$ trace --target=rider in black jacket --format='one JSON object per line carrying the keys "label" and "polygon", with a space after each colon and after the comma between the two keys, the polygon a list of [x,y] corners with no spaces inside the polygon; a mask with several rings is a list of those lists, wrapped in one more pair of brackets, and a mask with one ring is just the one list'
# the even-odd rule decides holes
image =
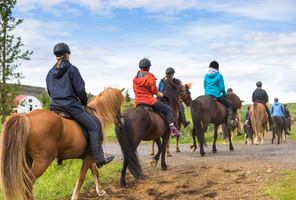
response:
{"label": "rider in black jacket", "polygon": [[87,129],[89,136],[90,147],[93,157],[96,162],[97,167],[100,167],[110,162],[114,159],[114,156],[109,156],[105,157],[104,154],[101,142],[101,135],[99,134],[101,131],[101,124],[97,121],[89,114],[86,112],[84,107],[87,105],[88,98],[85,89],[85,84],[79,72],[78,68],[73,65],[69,62],[70,50],[69,46],[64,43],[59,43],[54,46],[53,52],[56,57],[57,62],[49,71],[46,78],[46,82],[48,93],[50,97],[50,110],[54,110],[65,111],[71,115],[75,121],[76,121],[86,129]]}
{"label": "rider in black jacket", "polygon": [[271,117],[271,115],[269,109],[266,104],[267,104],[268,100],[269,102],[268,96],[265,90],[263,89],[262,88],[262,82],[260,81],[259,80],[256,84],[257,88],[255,90],[252,95],[252,99],[253,103],[261,103],[265,106],[266,110],[266,111],[268,114],[268,119],[270,127],[271,128],[273,127],[273,123]]}

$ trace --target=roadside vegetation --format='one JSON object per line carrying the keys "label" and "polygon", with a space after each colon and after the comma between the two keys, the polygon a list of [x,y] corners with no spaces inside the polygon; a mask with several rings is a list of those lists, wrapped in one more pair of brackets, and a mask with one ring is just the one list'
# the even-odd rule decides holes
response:
{"label": "roadside vegetation", "polygon": [[[37,181],[34,188],[34,194],[37,199],[51,200],[64,199],[69,199],[75,186],[76,180],[78,177],[81,164],[81,160],[78,159],[74,160],[67,160],[63,161],[63,165],[59,166],[54,161],[52,164],[47,170]],[[296,186],[295,184],[296,170],[280,170],[276,180],[272,180],[260,190],[258,195],[265,196],[271,199],[279,199],[281,200],[296,199]],[[112,162],[112,163],[104,167],[99,170],[100,176],[100,182],[104,184],[110,182],[117,182],[120,176],[120,171],[122,166],[121,162]],[[180,140],[180,143],[192,145],[192,139],[191,135],[192,123],[186,128],[181,129],[183,135]],[[104,143],[117,142],[114,130],[114,126],[110,126],[107,130],[105,141]],[[82,191],[87,188],[89,188],[91,184],[95,184],[93,178],[90,172],[88,172]],[[209,144],[213,142],[213,127],[210,126],[207,133],[205,134],[206,140]],[[290,103],[288,107],[293,118],[295,119],[296,115],[296,103]],[[239,136],[234,132],[234,144],[243,143],[244,141],[244,135]],[[296,141],[296,129],[294,124],[292,127],[292,135],[288,138]],[[246,104],[240,112],[242,122],[243,122],[247,106]],[[185,111],[187,119],[191,121],[190,111],[187,107]],[[222,136],[218,136],[218,144],[223,142]],[[133,104],[129,102],[129,105],[125,105],[125,108],[129,107]],[[176,140],[171,139],[170,143],[174,144]],[[2,128],[0,124],[0,129]]]}

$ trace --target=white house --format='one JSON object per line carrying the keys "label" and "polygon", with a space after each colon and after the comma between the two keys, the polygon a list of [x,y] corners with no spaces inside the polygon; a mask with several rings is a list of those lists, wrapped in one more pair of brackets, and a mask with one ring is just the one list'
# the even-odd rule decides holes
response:
{"label": "white house", "polygon": [[27,113],[33,110],[38,109],[42,109],[42,105],[40,101],[40,100],[33,96],[25,95],[20,95],[15,98],[15,102],[18,103],[17,110],[16,108],[17,113]]}

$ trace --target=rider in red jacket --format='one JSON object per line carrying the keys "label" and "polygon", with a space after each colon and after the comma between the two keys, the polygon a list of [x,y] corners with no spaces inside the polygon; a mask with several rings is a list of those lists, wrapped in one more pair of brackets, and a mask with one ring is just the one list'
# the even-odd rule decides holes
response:
{"label": "rider in red jacket", "polygon": [[156,84],[156,80],[157,80],[153,74],[149,72],[149,71],[151,64],[150,59],[149,61],[146,57],[140,61],[139,66],[140,70],[138,71],[136,76],[133,80],[133,89],[135,93],[135,102],[136,106],[143,104],[150,106],[155,110],[161,113],[165,116],[166,120],[168,123],[170,128],[171,134],[174,137],[180,136],[181,134],[175,126],[174,124],[175,120],[171,107],[157,100],[154,96],[155,95],[160,96],[158,97],[163,97],[163,93],[159,92],[157,87]]}

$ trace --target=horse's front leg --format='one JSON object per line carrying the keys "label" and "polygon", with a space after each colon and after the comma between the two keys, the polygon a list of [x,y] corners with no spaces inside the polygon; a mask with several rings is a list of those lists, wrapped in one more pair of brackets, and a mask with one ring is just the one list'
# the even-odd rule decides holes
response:
{"label": "horse's front leg", "polygon": [[100,196],[100,197],[105,195],[106,193],[105,191],[100,184],[99,179],[99,173],[98,171],[95,163],[92,163],[91,168],[90,167],[93,176],[94,176],[96,188],[96,193],[97,191],[98,196]]}
{"label": "horse's front leg", "polygon": [[215,153],[217,152],[216,145],[216,141],[218,137],[218,132],[217,134],[218,126],[219,125],[214,125],[214,140],[212,148],[214,154]]}
{"label": "horse's front leg", "polygon": [[91,156],[87,156],[87,157],[83,159],[82,166],[81,165],[80,173],[75,186],[73,194],[71,198],[71,200],[75,200],[79,199],[79,192],[83,183],[84,182],[87,171],[91,166],[93,162],[93,158],[92,160]]}
{"label": "horse's front leg", "polygon": [[160,138],[159,138],[154,141],[156,142],[158,149],[157,154],[156,154],[151,162],[151,166],[154,167],[156,167],[157,164],[161,153],[162,151],[162,147],[165,148],[166,148],[166,146],[162,146],[165,144],[161,145],[161,143]]}

